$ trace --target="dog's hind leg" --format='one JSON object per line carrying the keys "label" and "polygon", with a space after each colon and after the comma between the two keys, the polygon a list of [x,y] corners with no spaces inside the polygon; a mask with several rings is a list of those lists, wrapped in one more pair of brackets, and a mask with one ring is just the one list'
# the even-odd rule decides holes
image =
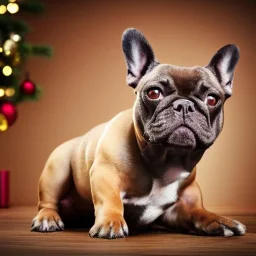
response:
{"label": "dog's hind leg", "polygon": [[69,141],[61,145],[55,149],[49,158],[46,164],[39,181],[39,192],[38,213],[32,221],[31,231],[46,232],[50,232],[59,231],[64,229],[64,225],[62,221],[58,212],[59,211],[58,206],[61,199],[70,188],[72,178],[71,163],[70,165],[72,153],[75,146],[78,142],[78,138]]}

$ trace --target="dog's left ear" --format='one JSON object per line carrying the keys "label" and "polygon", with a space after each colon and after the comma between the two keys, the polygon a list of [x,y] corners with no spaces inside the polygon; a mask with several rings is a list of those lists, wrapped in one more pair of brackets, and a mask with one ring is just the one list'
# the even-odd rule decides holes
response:
{"label": "dog's left ear", "polygon": [[217,52],[213,57],[207,67],[208,68],[214,73],[217,78],[219,82],[223,88],[226,95],[226,99],[232,95],[232,88],[234,72],[235,68],[240,56],[238,47],[235,45],[226,45]]}
{"label": "dog's left ear", "polygon": [[159,64],[155,58],[154,53],[150,45],[142,33],[137,30],[133,28],[129,28],[124,31],[122,38],[122,46],[125,57],[127,69],[128,71],[126,81],[128,85],[134,88],[136,87],[140,79],[157,65]]}

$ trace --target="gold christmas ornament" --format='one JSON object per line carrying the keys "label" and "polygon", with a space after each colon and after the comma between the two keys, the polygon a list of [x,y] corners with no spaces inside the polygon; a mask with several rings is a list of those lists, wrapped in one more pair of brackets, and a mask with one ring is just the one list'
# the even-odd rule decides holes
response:
{"label": "gold christmas ornament", "polygon": [[2,88],[0,88],[0,98],[4,96],[5,94],[5,90]]}
{"label": "gold christmas ornament", "polygon": [[1,46],[0,48],[0,53],[4,52],[3,51],[3,48]]}
{"label": "gold christmas ornament", "polygon": [[21,36],[17,34],[13,33],[12,33],[10,37],[14,42],[19,42],[21,40]]}
{"label": "gold christmas ornament", "polygon": [[12,62],[13,66],[17,66],[20,65],[21,61],[21,60],[19,52],[16,52],[13,59],[13,64]]}
{"label": "gold christmas ornament", "polygon": [[14,54],[14,53],[16,50],[17,46],[16,42],[12,41],[14,40],[9,39],[5,41],[3,45],[3,49],[6,56],[8,56]]}
{"label": "gold christmas ornament", "polygon": [[5,54],[6,56],[10,56],[11,55],[11,51],[6,51]]}
{"label": "gold christmas ornament", "polygon": [[3,67],[2,71],[5,76],[10,76],[12,73],[12,68],[9,66],[4,66],[4,69]]}
{"label": "gold christmas ornament", "polygon": [[0,5],[0,14],[5,14],[7,9],[5,5]]}
{"label": "gold christmas ornament", "polygon": [[8,97],[12,97],[15,93],[15,89],[13,88],[7,88],[5,91],[5,95]]}
{"label": "gold christmas ornament", "polygon": [[7,6],[7,10],[12,14],[14,14],[18,12],[19,11],[19,7],[18,4],[14,3],[9,3]]}
{"label": "gold christmas ornament", "polygon": [[4,115],[0,113],[0,131],[3,132],[7,130],[8,128],[8,124],[7,120]]}

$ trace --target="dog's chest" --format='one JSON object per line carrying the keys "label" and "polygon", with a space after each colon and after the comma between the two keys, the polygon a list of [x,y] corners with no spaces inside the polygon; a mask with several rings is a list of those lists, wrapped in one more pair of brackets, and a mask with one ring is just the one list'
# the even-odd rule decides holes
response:
{"label": "dog's chest", "polygon": [[139,197],[127,197],[125,192],[121,192],[121,196],[124,206],[126,212],[125,213],[126,217],[134,219],[138,224],[146,225],[151,223],[164,213],[165,210],[177,201],[178,195],[178,191],[180,183],[180,180],[175,181],[170,184],[163,186],[158,180],[154,180],[151,191],[146,195]]}

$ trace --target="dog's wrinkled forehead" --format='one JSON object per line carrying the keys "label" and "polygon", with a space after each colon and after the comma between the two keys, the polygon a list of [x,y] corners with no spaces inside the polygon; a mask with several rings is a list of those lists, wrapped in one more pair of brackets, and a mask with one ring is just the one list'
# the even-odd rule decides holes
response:
{"label": "dog's wrinkled forehead", "polygon": [[153,86],[158,83],[166,84],[166,86],[171,86],[177,90],[181,95],[186,95],[190,93],[195,90],[199,86],[203,84],[208,87],[213,87],[221,93],[224,93],[221,86],[216,78],[209,69],[200,66],[194,67],[183,67],[166,64],[160,64],[142,78],[138,85],[136,89],[139,91],[143,89],[145,85],[149,85]]}

